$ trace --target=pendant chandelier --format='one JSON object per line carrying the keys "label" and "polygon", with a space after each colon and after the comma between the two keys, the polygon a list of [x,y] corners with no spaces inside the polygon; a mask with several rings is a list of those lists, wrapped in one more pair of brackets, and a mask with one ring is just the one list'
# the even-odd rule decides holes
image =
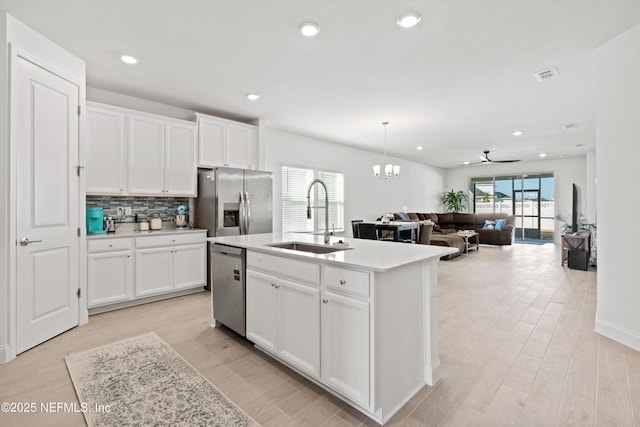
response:
{"label": "pendant chandelier", "polygon": [[383,124],[385,130],[384,139],[384,170],[382,175],[381,172],[381,165],[374,165],[373,168],[374,174],[377,179],[387,179],[396,178],[399,176],[400,166],[398,165],[393,165],[388,161],[387,156],[387,126],[390,122],[386,121],[381,123]]}

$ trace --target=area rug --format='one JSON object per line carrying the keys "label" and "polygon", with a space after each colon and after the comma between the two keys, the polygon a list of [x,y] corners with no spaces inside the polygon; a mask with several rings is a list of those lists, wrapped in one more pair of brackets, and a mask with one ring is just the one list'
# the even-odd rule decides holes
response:
{"label": "area rug", "polygon": [[65,360],[80,403],[80,407],[89,426],[161,425],[180,426],[259,426],[256,422],[226,398],[221,392],[199,373],[153,331],[146,334],[78,353],[67,354]]}

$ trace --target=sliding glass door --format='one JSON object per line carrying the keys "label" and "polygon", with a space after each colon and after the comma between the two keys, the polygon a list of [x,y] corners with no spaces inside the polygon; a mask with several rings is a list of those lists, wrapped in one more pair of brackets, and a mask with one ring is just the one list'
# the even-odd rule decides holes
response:
{"label": "sliding glass door", "polygon": [[478,177],[470,179],[470,190],[473,197],[474,213],[506,213],[515,216],[515,241],[531,240],[546,241],[553,241],[555,209],[554,202],[554,178],[553,173],[543,173],[539,174],[517,174],[506,176]]}

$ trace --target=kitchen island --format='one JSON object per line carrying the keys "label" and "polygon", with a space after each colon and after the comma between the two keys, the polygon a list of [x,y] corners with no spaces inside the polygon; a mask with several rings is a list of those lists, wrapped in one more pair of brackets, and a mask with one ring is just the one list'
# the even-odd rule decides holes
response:
{"label": "kitchen island", "polygon": [[[437,265],[440,258],[457,250],[451,248],[369,240],[332,237],[330,244],[324,245],[322,236],[292,233],[261,234],[208,238],[211,243],[246,248],[246,337],[262,350],[348,403],[379,423],[384,424],[425,385],[433,385],[439,380],[439,361],[437,347]],[[214,312],[211,325],[216,325]]]}

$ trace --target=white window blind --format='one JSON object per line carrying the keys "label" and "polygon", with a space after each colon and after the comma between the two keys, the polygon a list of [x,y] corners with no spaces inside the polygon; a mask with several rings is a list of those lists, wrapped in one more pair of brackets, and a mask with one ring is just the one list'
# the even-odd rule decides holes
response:
{"label": "white window blind", "polygon": [[307,201],[307,192],[309,184],[316,178],[322,179],[326,185],[329,193],[329,226],[331,231],[344,231],[344,175],[340,173],[283,165],[282,170],[282,231],[287,232],[324,232],[324,203],[325,199],[324,188],[319,184],[314,185],[311,194],[311,201],[312,207],[322,206],[322,209],[312,208],[312,220],[308,220],[306,215]]}

